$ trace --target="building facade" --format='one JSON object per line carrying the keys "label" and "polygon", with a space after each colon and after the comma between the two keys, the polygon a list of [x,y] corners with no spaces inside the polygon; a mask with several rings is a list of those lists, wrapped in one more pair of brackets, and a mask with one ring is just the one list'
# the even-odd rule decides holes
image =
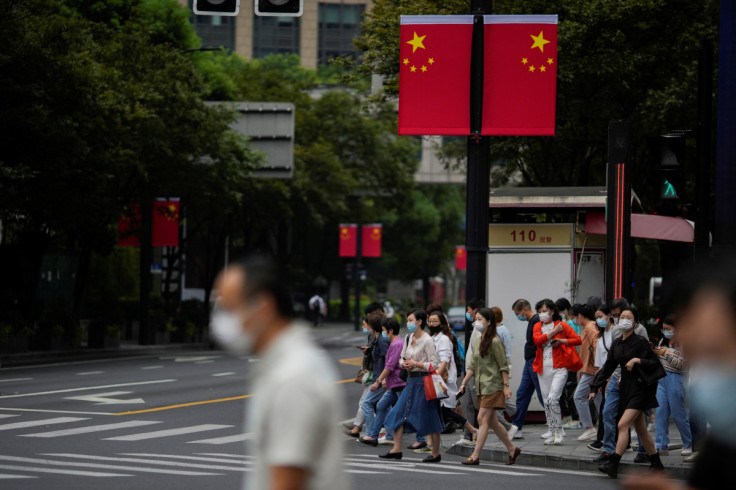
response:
{"label": "building facade", "polygon": [[[202,40],[202,47],[222,47],[234,51],[247,58],[260,58],[270,54],[299,54],[303,66],[313,68],[328,64],[330,58],[352,56],[357,58],[359,53],[353,44],[353,39],[359,35],[363,13],[372,5],[372,0],[305,0],[302,17],[264,17],[254,15],[254,0],[240,0],[240,14],[234,17],[220,16],[192,16],[196,32]],[[194,0],[178,0],[191,8]]]}

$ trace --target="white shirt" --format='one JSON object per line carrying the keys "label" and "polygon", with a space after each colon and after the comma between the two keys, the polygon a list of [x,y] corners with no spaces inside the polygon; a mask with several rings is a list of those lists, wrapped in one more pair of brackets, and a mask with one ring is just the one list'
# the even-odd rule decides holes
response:
{"label": "white shirt", "polygon": [[[553,348],[549,340],[543,344],[543,367],[545,371],[549,368],[550,369],[554,369],[553,362]],[[547,324],[542,324],[541,331],[544,335],[550,332],[555,328],[554,322],[551,322]]]}
{"label": "white shirt", "polygon": [[599,336],[595,352],[594,365],[597,368],[602,368],[605,363],[607,359],[608,353],[612,344],[613,340],[613,327],[610,327],[603,331],[603,336]]}
{"label": "white shirt", "polygon": [[453,348],[452,342],[445,334],[441,332],[432,337],[435,345],[436,354],[438,358],[438,363],[447,362],[448,378],[446,382],[448,389],[449,398],[441,400],[441,405],[450,408],[455,408],[457,404],[456,396],[457,394],[457,369],[454,361]]}
{"label": "white shirt", "polygon": [[285,466],[305,468],[309,474],[306,488],[310,490],[340,490],[349,488],[349,482],[342,468],[343,445],[338,422],[342,413],[342,396],[336,384],[337,379],[336,370],[325,352],[314,344],[303,326],[291,325],[263,353],[254,373],[253,395],[248,406],[248,430],[254,435],[250,445],[250,453],[254,458],[253,471],[246,479],[244,488],[251,490],[267,490],[271,488],[270,473],[272,467]]}

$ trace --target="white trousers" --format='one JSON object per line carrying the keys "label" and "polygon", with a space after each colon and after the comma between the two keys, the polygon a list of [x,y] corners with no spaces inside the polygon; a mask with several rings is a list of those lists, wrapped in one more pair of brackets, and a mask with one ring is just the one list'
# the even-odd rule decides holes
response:
{"label": "white trousers", "polygon": [[568,373],[566,369],[557,369],[545,366],[542,373],[538,377],[544,403],[548,426],[550,430],[561,429],[562,423],[560,404],[560,398],[568,377]]}

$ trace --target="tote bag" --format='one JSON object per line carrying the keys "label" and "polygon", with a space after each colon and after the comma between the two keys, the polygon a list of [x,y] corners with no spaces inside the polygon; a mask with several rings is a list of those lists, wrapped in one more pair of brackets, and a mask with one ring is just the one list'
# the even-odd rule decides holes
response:
{"label": "tote bag", "polygon": [[423,377],[425,396],[428,401],[445,399],[450,397],[447,386],[442,377],[435,372],[431,364],[429,367],[429,372],[427,376]]}

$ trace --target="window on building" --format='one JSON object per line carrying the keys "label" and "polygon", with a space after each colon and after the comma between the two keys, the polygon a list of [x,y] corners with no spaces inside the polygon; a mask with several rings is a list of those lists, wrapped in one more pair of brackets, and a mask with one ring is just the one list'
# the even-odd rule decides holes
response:
{"label": "window on building", "polygon": [[293,17],[254,16],[253,27],[253,58],[260,58],[272,54],[300,54],[300,18]]}
{"label": "window on building", "polygon": [[328,64],[331,58],[352,56],[357,59],[358,52],[352,41],[359,35],[362,16],[366,5],[350,5],[339,3],[319,3],[319,36],[318,63],[323,64]]}
{"label": "window on building", "polygon": [[[214,48],[223,47],[228,50],[235,51],[235,21],[236,17],[226,16],[192,15],[192,19],[196,33],[200,38],[202,42],[202,47],[209,48]],[[189,0],[189,7],[192,8],[193,0]]]}

